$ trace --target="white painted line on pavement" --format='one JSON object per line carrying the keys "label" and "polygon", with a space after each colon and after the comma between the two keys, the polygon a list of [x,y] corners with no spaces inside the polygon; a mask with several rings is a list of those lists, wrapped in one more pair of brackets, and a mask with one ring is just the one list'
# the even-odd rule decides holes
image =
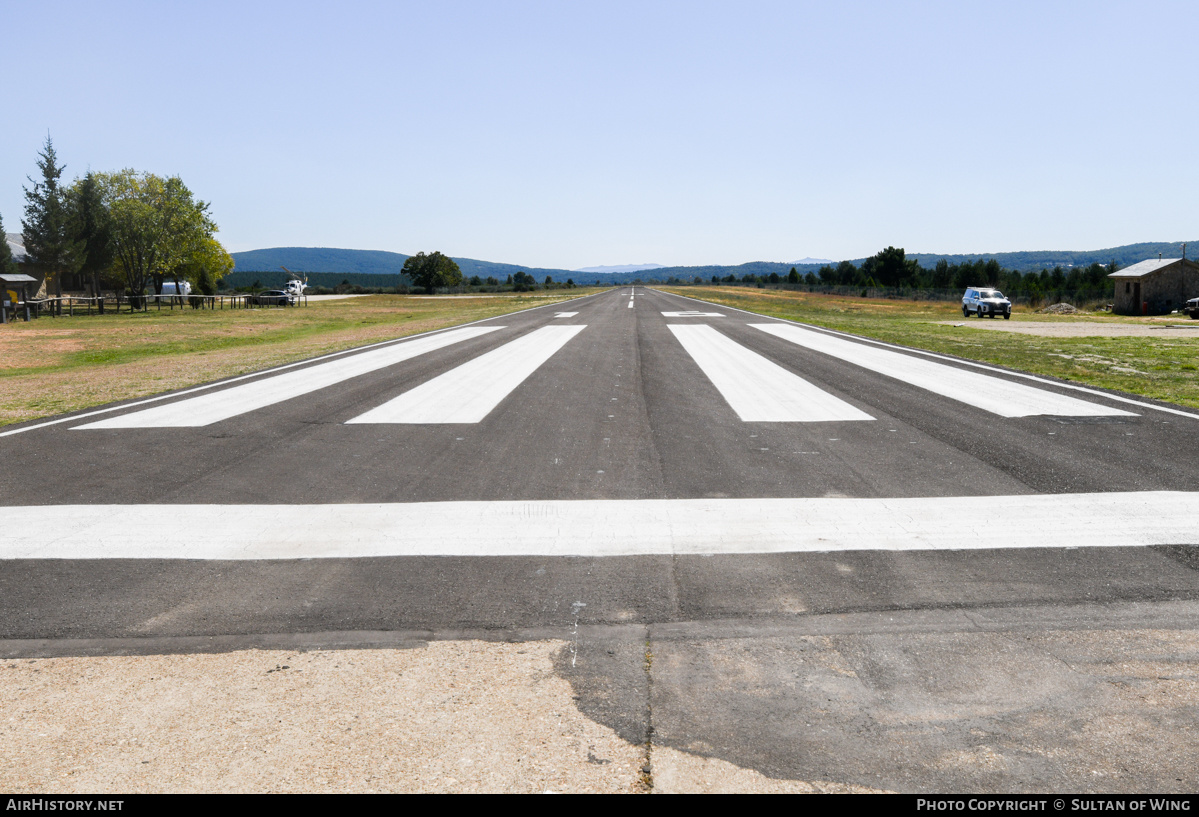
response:
{"label": "white painted line on pavement", "polygon": [[1138,416],[1133,413],[947,365],[787,324],[771,323],[748,325],[776,337],[960,402],[1007,418],[1039,415],[1060,416]]}
{"label": "white painted line on pavement", "polygon": [[[0,559],[158,559],[239,560],[425,556],[607,556],[770,553],[1113,547],[1190,544],[1196,541],[1192,509],[1199,503],[1197,492],[1133,492],[1119,493],[933,498],[700,499],[460,502],[389,504],[280,505],[113,505],[5,507],[6,535],[0,542]],[[976,517],[981,506],[988,519],[1003,519],[1003,524],[973,526],[962,522]]]}
{"label": "white painted line on pavement", "polygon": [[557,312],[554,317],[556,318],[568,318],[573,317],[579,314],[578,312]]}
{"label": "white painted line on pavement", "polygon": [[660,313],[665,317],[676,318],[703,317],[725,317],[722,313],[694,311],[665,311]]}
{"label": "white painted line on pavement", "polygon": [[351,424],[370,423],[415,424],[446,423],[476,423],[482,421],[497,405],[570,340],[587,327],[580,325],[557,325],[543,327],[469,361],[347,422]]}
{"label": "white painted line on pavement", "polygon": [[428,336],[282,374],[223,390],[75,427],[71,430],[90,429],[185,427],[200,427],[300,396],[427,353],[504,328],[500,326],[473,326]]}
{"label": "white painted line on pavement", "polygon": [[708,378],[742,420],[748,422],[814,422],[870,420],[874,418],[848,403],[822,390],[766,358],[733,341],[709,326],[669,324],[669,328]]}

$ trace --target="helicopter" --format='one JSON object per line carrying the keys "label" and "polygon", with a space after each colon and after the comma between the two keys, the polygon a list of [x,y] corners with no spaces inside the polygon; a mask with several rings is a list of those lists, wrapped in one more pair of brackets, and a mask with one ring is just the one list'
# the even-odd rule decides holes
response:
{"label": "helicopter", "polygon": [[287,293],[290,303],[295,304],[304,295],[304,291],[307,287],[308,276],[301,275],[281,266],[280,268],[289,274],[289,280],[282,289]]}

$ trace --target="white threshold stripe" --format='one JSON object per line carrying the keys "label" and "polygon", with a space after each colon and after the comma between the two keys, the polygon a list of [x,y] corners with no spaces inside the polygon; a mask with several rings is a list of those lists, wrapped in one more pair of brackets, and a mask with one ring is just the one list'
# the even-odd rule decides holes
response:
{"label": "white threshold stripe", "polygon": [[[1199,500],[1197,492],[1134,492],[1122,493],[934,498],[702,499],[462,502],[318,505],[124,505],[29,506],[3,508],[8,531],[0,545],[0,559],[156,559],[241,560],[429,556],[559,556],[592,557],[658,555],[1120,547],[1190,544],[1199,541],[1191,512]],[[980,512],[1002,524],[970,525]]]}
{"label": "white threshold stripe", "polygon": [[[808,324],[803,324],[783,318],[776,318],[788,325],[796,325],[836,337],[843,337],[908,354],[919,355],[981,370],[1079,392],[1109,400],[1137,406],[1141,408],[1199,420],[1199,414],[1167,406],[1161,406],[1071,383],[1052,380],[1023,372],[1011,370],[915,348],[901,346],[862,336],[854,335]],[[712,306],[721,306],[704,300],[660,291],[661,294]],[[758,319],[769,317],[736,307],[724,306]]]}
{"label": "white threshold stripe", "polygon": [[670,330],[743,422],[814,422],[870,420],[874,418],[852,405],[822,390],[775,363],[733,341],[710,326],[669,324]]}
{"label": "white threshold stripe", "polygon": [[71,430],[90,429],[188,427],[201,427],[303,395],[424,354],[504,328],[500,326],[476,326],[457,329],[369,351],[215,392],[75,427]]}
{"label": "white threshold stripe", "polygon": [[803,347],[825,354],[945,397],[1007,418],[1039,415],[1064,416],[1138,416],[1133,413],[986,375],[813,331],[789,324],[748,324],[766,333]]}
{"label": "white threshold stripe", "polygon": [[351,424],[370,423],[413,424],[451,423],[477,423],[483,420],[499,403],[568,342],[586,327],[582,325],[558,325],[543,327],[469,361],[375,408],[347,421]]}

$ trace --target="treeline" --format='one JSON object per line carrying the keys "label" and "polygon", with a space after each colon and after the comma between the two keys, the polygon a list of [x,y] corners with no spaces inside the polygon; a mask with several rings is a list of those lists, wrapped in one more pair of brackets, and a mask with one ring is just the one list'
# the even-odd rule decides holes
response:
{"label": "treeline", "polygon": [[189,282],[203,294],[216,294],[220,278],[233,269],[233,260],[215,238],[217,227],[209,213],[209,203],[197,200],[178,176],[164,177],[129,169],[113,172],[89,172],[68,185],[61,180],[65,165],[59,163],[52,141],[48,136],[37,161],[39,176],[25,192],[26,204],[21,228],[27,263],[60,298],[65,285],[77,289],[88,287],[94,297],[106,289],[121,291],[136,302],[151,286],[155,294],[162,292],[164,281]]}
{"label": "treeline", "polygon": [[1069,292],[1090,299],[1110,298],[1114,293],[1114,282],[1107,276],[1119,267],[1114,260],[1106,264],[1094,263],[1085,267],[1043,269],[1038,272],[1025,272],[1003,268],[996,259],[967,261],[953,264],[942,258],[931,268],[923,267],[917,260],[907,257],[903,248],[888,247],[857,265],[850,261],[843,261],[836,265],[827,265],[801,275],[794,266],[785,276],[775,272],[765,276],[748,273],[741,275],[711,276],[710,281],[696,275],[690,282],[673,277],[668,283],[767,285],[800,285],[865,289],[904,290],[920,292],[959,291],[971,286],[986,286],[1000,289],[1008,296],[1039,300],[1057,293]]}
{"label": "treeline", "polygon": [[[408,258],[417,260],[410,264],[408,273],[397,275],[385,275],[374,273],[310,272],[304,274],[309,294],[327,294],[408,293],[412,291],[437,291],[454,293],[515,291],[519,292],[576,287],[573,277],[557,281],[549,274],[539,281],[531,273],[520,270],[502,279],[495,276],[464,276],[454,261],[438,253],[427,256],[423,253]],[[233,271],[223,278],[223,288],[228,291],[256,292],[265,289],[283,288],[290,276],[281,271]],[[428,266],[420,262],[430,260],[432,264]]]}

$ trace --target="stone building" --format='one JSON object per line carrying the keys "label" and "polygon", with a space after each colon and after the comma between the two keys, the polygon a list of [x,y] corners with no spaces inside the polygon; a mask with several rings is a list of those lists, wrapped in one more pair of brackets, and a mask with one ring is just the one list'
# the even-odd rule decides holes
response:
{"label": "stone building", "polygon": [[1115,283],[1114,312],[1118,314],[1137,315],[1142,314],[1166,314],[1183,306],[1189,298],[1199,297],[1199,264],[1186,258],[1146,260],[1108,275]]}

